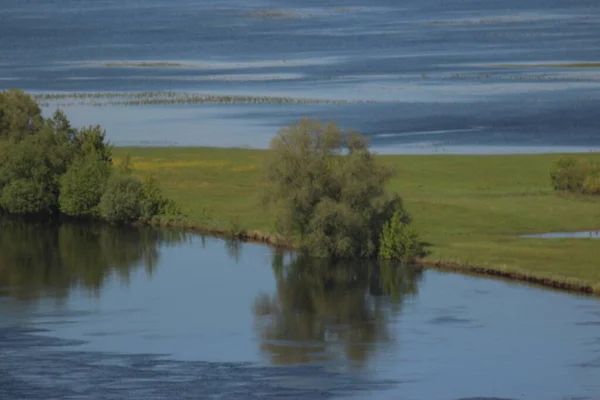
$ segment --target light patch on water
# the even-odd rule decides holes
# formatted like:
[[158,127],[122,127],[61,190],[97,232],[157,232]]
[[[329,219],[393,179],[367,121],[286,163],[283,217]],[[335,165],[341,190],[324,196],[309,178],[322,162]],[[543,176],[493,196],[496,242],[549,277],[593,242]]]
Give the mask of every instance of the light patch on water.
[[372,145],[371,148],[375,153],[383,155],[427,155],[434,154],[457,155],[499,155],[522,154],[550,154],[573,153],[595,153],[600,152],[600,147],[594,148],[579,146],[531,146],[517,145],[513,146],[495,145],[449,145],[442,142],[429,141],[419,142],[420,143],[399,144]]
[[346,58],[331,56],[323,56],[325,57],[287,59],[243,60],[198,61],[188,60],[105,60],[77,62],[65,62],[64,64],[85,68],[92,67],[147,68],[173,68],[206,69],[210,70],[217,69],[237,69],[260,68],[285,67],[300,67],[330,65],[335,63],[344,61]]
[[451,133],[469,132],[478,131],[482,130],[485,127],[474,127],[476,128],[462,129],[439,130],[421,131],[412,132],[394,133],[389,133],[373,135],[376,137],[381,138],[401,137],[420,136],[439,135]]
[[502,63],[479,63],[461,64],[467,66],[489,68],[600,68],[600,61],[569,61],[569,62],[554,60],[556,61],[544,61],[532,62],[514,61]]
[[600,239],[600,230],[593,231],[589,231],[569,232],[551,232],[539,234],[522,235],[519,237],[526,238],[532,238],[553,239],[568,238],[591,239]]
[[431,20],[426,20],[416,23],[421,26],[439,26],[452,25],[465,26],[480,25],[497,24],[520,23],[545,21],[560,20],[582,17],[579,15],[564,15],[544,13],[523,13],[519,14],[494,16],[486,16],[466,18]]
[[[201,76],[164,76],[153,78],[156,80],[188,81],[221,81],[244,82],[254,82],[284,80],[294,80],[303,79],[306,75],[298,73],[275,73],[267,74],[220,74]],[[136,77],[139,79],[148,80],[148,77]]]

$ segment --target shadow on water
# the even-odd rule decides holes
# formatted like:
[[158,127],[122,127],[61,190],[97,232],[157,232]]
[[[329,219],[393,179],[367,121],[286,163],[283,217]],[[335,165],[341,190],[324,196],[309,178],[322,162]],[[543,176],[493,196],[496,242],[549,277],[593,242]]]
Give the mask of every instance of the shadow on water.
[[289,365],[323,361],[336,362],[351,368],[363,368],[372,354],[383,345],[393,341],[393,335],[388,322],[399,314],[403,302],[409,297],[416,294],[422,272],[420,268],[368,262],[350,262],[334,265],[322,260],[317,260],[299,256],[286,261],[283,253],[274,253],[272,266],[276,280],[276,295],[260,294],[255,300],[254,309],[261,350],[273,365]]
[[178,232],[118,227],[102,224],[75,224],[71,223],[53,224],[24,222],[10,219],[0,219],[0,291],[20,300],[35,300],[45,295],[49,294],[58,299],[65,298],[72,286],[79,286],[99,295],[103,285],[112,275],[117,275],[122,282],[127,282],[132,271],[137,268],[145,268],[147,274],[151,276],[157,267],[160,257],[159,247],[184,242],[187,238],[187,234]]

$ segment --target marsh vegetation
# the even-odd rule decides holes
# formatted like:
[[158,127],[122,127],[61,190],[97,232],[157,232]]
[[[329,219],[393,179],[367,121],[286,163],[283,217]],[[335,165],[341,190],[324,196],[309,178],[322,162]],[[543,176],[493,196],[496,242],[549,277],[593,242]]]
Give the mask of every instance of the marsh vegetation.
[[44,93],[32,94],[32,98],[36,100],[42,106],[61,106],[80,105],[97,106],[120,105],[165,105],[188,104],[340,104],[338,105],[369,103],[374,102],[367,100],[337,100],[301,98],[270,96],[220,95],[195,93],[165,91],[161,92],[113,92],[91,93]]

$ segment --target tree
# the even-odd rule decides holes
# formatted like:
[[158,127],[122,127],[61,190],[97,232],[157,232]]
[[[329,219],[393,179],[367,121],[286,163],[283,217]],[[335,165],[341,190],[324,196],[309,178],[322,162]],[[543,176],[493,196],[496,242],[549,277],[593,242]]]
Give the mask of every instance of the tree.
[[38,133],[26,136],[19,142],[12,141],[3,145],[3,152],[0,156],[0,207],[11,213],[20,214],[55,214],[58,209],[59,177],[65,172],[71,157],[71,153],[66,143],[62,141],[50,130],[46,128]]
[[294,236],[298,238],[301,249],[315,256],[332,259],[359,258],[372,258],[378,254],[382,229],[397,211],[402,217],[401,223],[410,224],[410,216],[404,209],[402,199],[397,195],[387,195],[385,187],[392,175],[391,171],[378,163],[375,154],[369,151],[367,140],[356,132],[342,132],[336,124],[304,119],[283,129],[272,141],[270,147],[271,151],[265,166],[265,190],[263,194],[264,204],[275,211],[275,230],[289,237]]
[[0,140],[5,139],[11,139],[19,141],[28,135],[36,133],[42,126],[44,122],[39,106],[31,97],[20,90],[14,89],[0,92]]
[[67,215],[86,217],[99,216],[99,211],[98,207],[101,198],[105,190],[107,181],[111,171],[111,165],[95,152],[93,152],[75,160],[69,167],[66,172],[60,179],[60,192],[59,199],[60,211]]

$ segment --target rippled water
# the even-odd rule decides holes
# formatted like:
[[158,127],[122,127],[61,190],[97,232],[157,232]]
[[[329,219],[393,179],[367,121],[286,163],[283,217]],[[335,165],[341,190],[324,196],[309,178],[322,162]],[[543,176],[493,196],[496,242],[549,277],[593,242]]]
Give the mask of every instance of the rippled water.
[[240,95],[361,101],[374,103],[349,105],[297,104],[201,104],[145,106],[109,106],[101,108],[80,100],[47,101],[48,114],[60,104],[78,124],[100,123],[108,128],[108,137],[119,145],[203,145],[265,147],[277,128],[303,116],[333,119],[371,135],[374,148],[386,153],[519,153],[600,150],[596,113],[600,104],[600,61],[597,50],[600,6],[596,0],[556,0],[421,1],[359,0],[328,1],[268,0],[240,1],[132,0],[4,0],[0,5],[0,88],[19,87],[34,92],[140,92],[171,91],[217,95]]
[[73,225],[54,226],[32,225],[3,221],[0,230],[0,399],[119,399],[274,398],[323,399],[327,398],[428,399],[500,398],[505,399],[591,399],[600,398],[600,302],[596,299],[537,289],[521,285],[405,267],[366,264],[335,266],[295,258],[260,245],[242,244],[176,232]]

